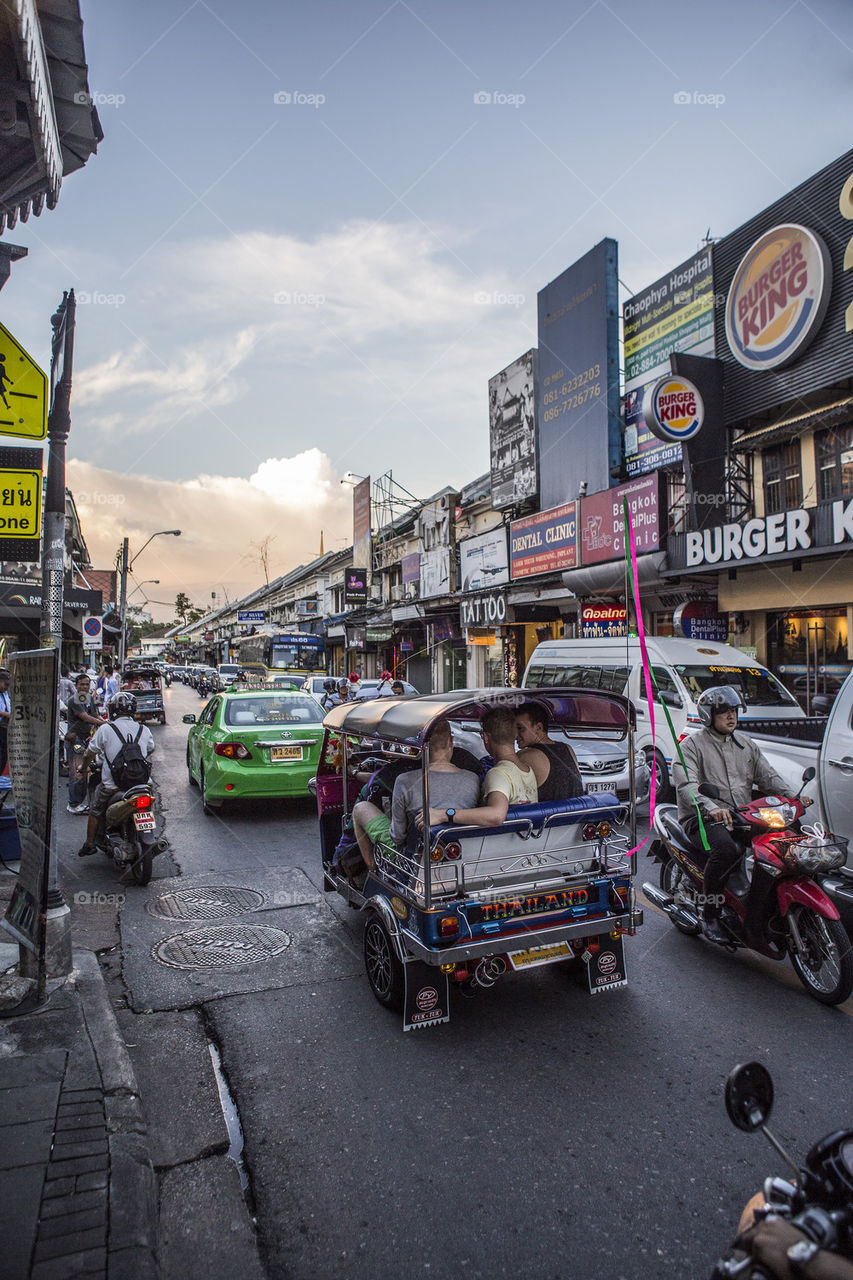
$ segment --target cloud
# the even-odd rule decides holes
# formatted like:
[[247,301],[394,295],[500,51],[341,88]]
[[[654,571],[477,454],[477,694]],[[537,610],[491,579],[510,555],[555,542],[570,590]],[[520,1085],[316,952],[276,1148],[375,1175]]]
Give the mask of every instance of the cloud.
[[[129,537],[131,558],[154,531],[181,528],[181,538],[158,537],[145,549],[133,571],[135,582],[159,578],[159,585],[146,586],[135,598],[171,602],[179,591],[185,591],[199,607],[209,605],[213,590],[222,603],[224,589],[232,600],[262,584],[264,578],[250,544],[272,535],[270,573],[273,578],[317,557],[322,529],[326,551],[348,546],[352,535],[352,490],[342,487],[328,457],[314,447],[292,457],[268,458],[250,478],[204,474],[186,481],[166,481],[144,476],[128,476],[71,458],[67,472],[94,567],[110,568],[123,538]],[[169,607],[149,606],[156,619],[172,618]]]

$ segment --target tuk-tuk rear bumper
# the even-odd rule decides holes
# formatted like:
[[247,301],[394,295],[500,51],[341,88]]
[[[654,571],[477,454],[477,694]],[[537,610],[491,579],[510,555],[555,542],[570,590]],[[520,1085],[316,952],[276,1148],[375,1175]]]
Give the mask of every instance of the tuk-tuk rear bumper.
[[643,922],[643,910],[635,909],[629,912],[559,924],[535,929],[491,934],[475,940],[468,939],[440,948],[430,947],[409,930],[401,926],[397,929],[397,936],[403,950],[423,962],[434,967],[489,955],[498,955],[559,942],[611,933],[617,929],[626,933],[633,933]]

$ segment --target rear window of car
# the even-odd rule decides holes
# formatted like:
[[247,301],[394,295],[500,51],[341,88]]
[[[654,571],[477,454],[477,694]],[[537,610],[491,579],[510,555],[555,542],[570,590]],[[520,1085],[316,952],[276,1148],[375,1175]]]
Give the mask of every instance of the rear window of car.
[[227,674],[236,674],[240,668],[235,664],[220,664],[218,669],[220,673]]
[[226,725],[233,727],[284,723],[320,724],[325,714],[313,698],[305,697],[285,697],[273,695],[248,699],[242,698],[227,699],[223,718]]
[[628,666],[605,667],[582,664],[552,665],[531,666],[527,678],[527,686],[532,687],[566,686],[599,689],[619,693],[623,691],[628,680],[629,670]]

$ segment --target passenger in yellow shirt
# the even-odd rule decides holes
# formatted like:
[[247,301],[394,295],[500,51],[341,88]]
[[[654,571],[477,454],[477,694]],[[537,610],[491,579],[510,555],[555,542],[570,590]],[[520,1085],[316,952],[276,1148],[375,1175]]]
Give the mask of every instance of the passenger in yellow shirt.
[[481,805],[472,809],[430,809],[430,824],[499,826],[505,821],[508,807],[512,805],[535,803],[538,797],[536,777],[532,769],[521,761],[515,750],[515,713],[509,706],[490,709],[482,715],[481,723],[484,746],[496,762],[484,778],[481,790]]

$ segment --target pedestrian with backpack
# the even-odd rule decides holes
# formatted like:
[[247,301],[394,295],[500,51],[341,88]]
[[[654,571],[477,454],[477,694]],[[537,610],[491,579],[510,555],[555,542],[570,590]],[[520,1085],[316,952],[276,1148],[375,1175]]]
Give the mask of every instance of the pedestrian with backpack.
[[83,762],[84,772],[97,752],[101,753],[103,761],[100,780],[90,807],[86,840],[77,855],[84,858],[96,852],[95,842],[100,819],[117,794],[148,783],[151,767],[148,758],[155,748],[154,738],[149,728],[134,719],[137,709],[137,700],[131,693],[121,692],[111,698],[107,705],[109,720],[96,731],[88,745]]

